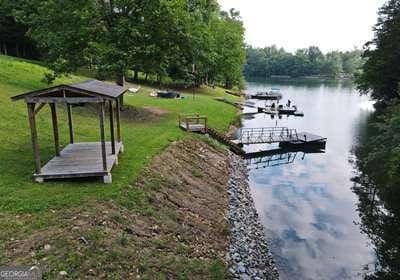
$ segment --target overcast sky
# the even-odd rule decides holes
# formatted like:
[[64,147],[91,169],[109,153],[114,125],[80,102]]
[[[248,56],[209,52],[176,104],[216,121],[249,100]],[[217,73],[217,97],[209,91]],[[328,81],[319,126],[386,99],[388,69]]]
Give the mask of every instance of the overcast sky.
[[313,45],[319,46],[323,52],[334,50],[349,50],[355,47],[362,48],[365,42],[371,39],[373,35],[372,28],[376,22],[378,9],[386,0],[218,0],[223,10],[234,8],[240,11],[246,30],[246,42],[254,46],[261,47],[268,46],[273,44],[291,51]]

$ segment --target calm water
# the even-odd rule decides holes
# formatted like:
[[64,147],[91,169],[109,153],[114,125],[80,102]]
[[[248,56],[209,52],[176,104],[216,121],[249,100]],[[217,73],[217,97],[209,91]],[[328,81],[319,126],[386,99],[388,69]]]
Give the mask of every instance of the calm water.
[[[362,279],[366,273],[373,271],[376,259],[373,248],[366,236],[360,232],[357,208],[358,197],[352,192],[354,169],[351,150],[357,144],[358,138],[367,121],[368,116],[372,113],[372,105],[367,96],[359,96],[351,85],[335,84],[284,84],[263,82],[259,83],[249,82],[247,86],[247,92],[252,93],[273,87],[279,87],[284,95],[283,104],[289,99],[304,113],[304,117],[287,117],[271,119],[269,115],[259,114],[243,116],[243,127],[260,127],[283,126],[320,135],[328,138],[326,153],[313,154],[294,153],[278,156],[274,162],[260,161],[249,164],[250,174],[250,183],[255,203],[271,246],[272,252],[278,264],[282,279]],[[246,109],[245,113],[251,113],[254,109]],[[261,148],[252,146],[252,151]]]

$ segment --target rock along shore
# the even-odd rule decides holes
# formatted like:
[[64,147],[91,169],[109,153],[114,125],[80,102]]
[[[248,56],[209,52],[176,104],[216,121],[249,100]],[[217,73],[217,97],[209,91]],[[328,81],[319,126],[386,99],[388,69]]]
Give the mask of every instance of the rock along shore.
[[279,279],[279,274],[274,261],[269,251],[264,232],[251,195],[248,180],[248,172],[244,160],[238,156],[230,153],[231,175],[228,185],[229,206],[228,207],[228,220],[230,228],[230,233],[229,250],[227,254],[227,261],[230,272],[234,279],[261,279],[265,279],[272,280]]

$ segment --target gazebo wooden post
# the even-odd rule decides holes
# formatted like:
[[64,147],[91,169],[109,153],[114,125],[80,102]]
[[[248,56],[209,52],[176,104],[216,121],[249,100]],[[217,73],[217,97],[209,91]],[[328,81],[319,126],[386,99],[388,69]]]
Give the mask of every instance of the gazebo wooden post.
[[120,101],[117,97],[116,102],[116,114],[117,130],[117,140],[119,144],[121,141],[121,133],[120,116]]
[[56,103],[49,103],[51,110],[52,120],[53,128],[54,140],[56,156],[60,156],[59,137],[58,125],[56,107]]
[[70,142],[71,144],[74,143],[74,138],[73,127],[72,112],[71,108],[71,104],[67,103],[66,105],[67,105],[68,124],[69,128]]
[[111,146],[112,150],[112,154],[115,155],[116,153],[115,132],[114,134],[114,116],[113,103],[110,99],[109,103],[110,127]]
[[35,103],[27,103],[28,115],[31,132],[31,136],[33,151],[35,163],[35,168],[36,174],[40,174],[41,172],[41,164],[39,146],[37,134],[36,122],[35,115]]
[[100,127],[101,145],[101,149],[103,166],[103,170],[106,171],[107,171],[107,161],[106,148],[105,135],[104,116],[104,101],[103,101],[99,103],[99,111]]

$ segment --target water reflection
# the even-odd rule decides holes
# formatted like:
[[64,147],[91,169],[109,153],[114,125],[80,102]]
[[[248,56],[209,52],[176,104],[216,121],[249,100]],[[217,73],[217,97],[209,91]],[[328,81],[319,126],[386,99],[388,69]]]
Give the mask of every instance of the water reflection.
[[[266,229],[266,235],[270,242],[273,254],[279,267],[282,279],[362,279],[373,269],[376,259],[373,247],[366,235],[361,234],[356,204],[358,200],[356,195],[351,191],[353,172],[353,166],[349,161],[350,151],[357,140],[360,127],[364,126],[370,112],[359,105],[368,101],[368,97],[360,97],[353,89],[342,84],[336,85],[317,84],[309,85],[303,84],[249,83],[248,88],[249,92],[255,92],[263,88],[280,87],[284,96],[284,103],[288,98],[298,105],[305,114],[304,118],[285,117],[272,120],[268,115],[256,114],[251,118],[244,118],[242,122],[244,127],[256,127],[283,126],[320,135],[328,138],[326,154],[308,154],[304,157],[297,155],[292,164],[269,164],[267,168],[253,168],[250,172],[250,183],[252,192],[259,215]],[[251,147],[256,153],[261,147]]]
[[280,149],[276,149],[265,151],[250,153],[246,154],[245,159],[247,165],[249,169],[258,169],[278,166],[282,165],[293,164],[298,160],[305,160],[306,154],[319,153],[324,153],[324,150],[303,150],[305,151],[297,150],[299,151],[293,150],[289,150],[278,148]]
[[[382,166],[386,162],[381,162],[381,166],[376,166],[376,155],[371,147],[376,146],[377,138],[375,129],[371,126],[375,133],[364,134],[360,139],[360,143],[355,152],[355,165],[358,172],[353,179],[354,183],[353,190],[358,197],[358,202],[357,206],[361,220],[360,226],[363,233],[370,239],[374,246],[377,258],[377,264],[375,270],[366,277],[366,279],[400,279],[400,190],[399,185],[392,182],[396,180],[387,180],[390,175],[388,170]],[[396,126],[396,124],[389,124],[389,126]]]

